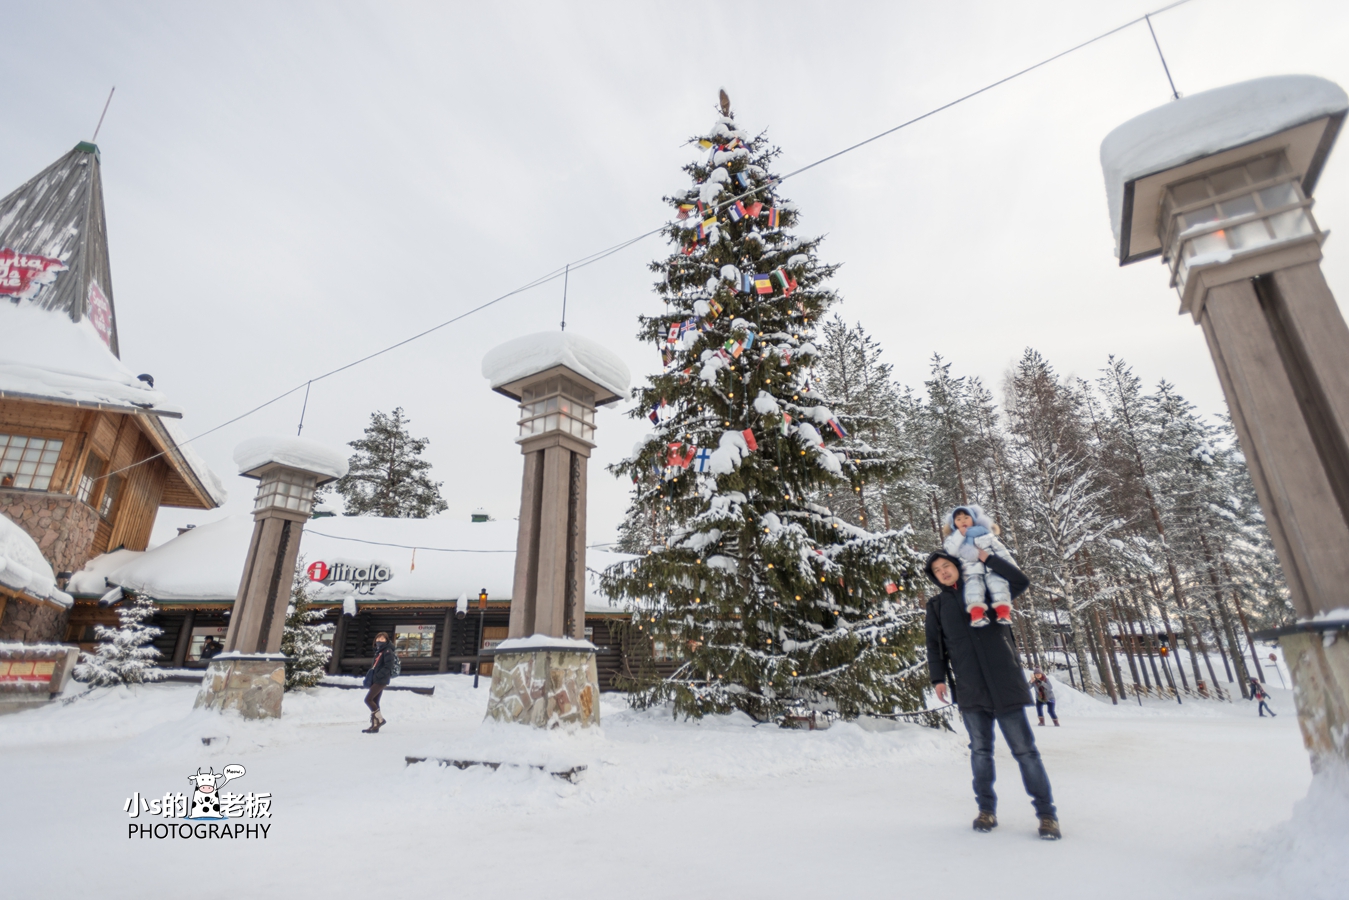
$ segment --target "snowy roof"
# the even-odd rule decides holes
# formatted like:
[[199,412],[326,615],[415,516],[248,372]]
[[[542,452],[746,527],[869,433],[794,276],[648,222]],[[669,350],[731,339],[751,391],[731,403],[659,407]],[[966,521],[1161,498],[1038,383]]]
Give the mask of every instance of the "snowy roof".
[[145,551],[135,551],[122,548],[92,558],[78,571],[73,574],[66,587],[70,594],[84,597],[95,596],[102,597],[110,589],[106,578],[111,572],[127,564],[143,555]]
[[270,463],[277,463],[323,476],[324,481],[341,478],[348,473],[348,461],[344,454],[324,444],[300,437],[280,436],[260,436],[243,441],[236,447],[233,456],[241,475],[255,476],[258,470]]
[[599,343],[576,334],[559,331],[537,333],[516,338],[489,351],[482,362],[482,373],[493,389],[519,400],[519,395],[509,388],[515,382],[558,366],[564,366],[615,396],[597,401],[605,404],[626,395],[630,384],[630,372],[620,357]]
[[[1303,176],[1303,190],[1310,196],[1349,104],[1349,98],[1338,85],[1316,76],[1286,75],[1260,78],[1195,94],[1149,111],[1113,129],[1102,142],[1100,152],[1112,225],[1122,263],[1153,255],[1159,250],[1154,215],[1160,207],[1160,184],[1150,197],[1134,196],[1134,182],[1227,151],[1245,147],[1242,157],[1282,147],[1289,152],[1289,161]],[[1189,174],[1179,172],[1166,179],[1169,184]],[[1303,125],[1307,133],[1290,134]],[[1268,138],[1268,146],[1251,146]]]
[[[491,600],[509,600],[513,588],[517,523],[510,521],[476,523],[443,515],[424,519],[345,516],[309,520],[303,532],[300,551],[308,567],[321,561],[330,569],[339,563],[357,567],[384,566],[392,577],[355,596],[358,604],[389,603],[453,602],[462,594],[474,598],[485,588]],[[191,529],[156,548],[134,556],[119,566],[109,566],[96,557],[76,578],[80,593],[103,593],[107,589],[94,572],[103,572],[108,583],[147,593],[156,600],[168,602],[231,602],[236,595],[255,521],[249,512]],[[587,550],[587,612],[617,612],[598,591],[597,572],[626,556],[595,550]],[[347,582],[317,588],[315,599],[336,603],[355,593]]]
[[137,377],[103,342],[88,320],[76,322],[25,301],[17,304],[0,299],[0,397],[16,397],[130,411],[144,410],[177,418],[182,412],[170,403],[165,395]]
[[0,513],[0,585],[19,593],[69,607],[74,602],[68,594],[58,589],[53,570],[30,535],[5,515]]
[[25,258],[0,258],[0,294],[21,303],[32,303],[41,309],[60,311],[72,322],[89,321],[91,314],[105,336],[99,338],[115,356],[119,351],[108,255],[99,155],[97,146],[83,142],[0,201],[0,254],[7,250]]

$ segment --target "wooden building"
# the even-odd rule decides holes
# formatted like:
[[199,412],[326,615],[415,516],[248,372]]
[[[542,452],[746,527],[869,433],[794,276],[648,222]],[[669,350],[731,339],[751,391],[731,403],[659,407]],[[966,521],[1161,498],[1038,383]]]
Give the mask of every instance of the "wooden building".
[[[226,499],[219,480],[186,444],[177,422],[181,414],[154,385],[153,376],[134,373],[121,362],[107,245],[98,148],[84,142],[0,201],[0,513],[29,534],[61,581],[92,558],[115,549],[144,550],[160,506],[214,509]],[[67,613],[50,608],[38,622],[17,620],[18,609],[10,605],[0,620],[0,639],[61,640],[67,631]]]
[[[372,662],[374,635],[385,631],[395,642],[405,675],[474,671],[488,676],[492,663],[481,655],[507,637],[515,558],[516,522],[462,521],[442,516],[425,519],[343,517],[316,518],[306,525],[301,546],[301,566],[313,604],[326,608],[334,651],[328,672],[360,676]],[[92,648],[94,624],[111,624],[116,618],[115,605],[99,601],[117,588],[146,593],[160,609],[152,623],[164,631],[157,643],[164,667],[205,668],[202,652],[211,638],[224,639],[252,529],[252,515],[239,514],[187,531],[149,552],[118,551],[94,559],[70,581],[69,590],[77,599],[68,639]],[[622,556],[589,550],[584,635],[599,647],[598,661],[601,688],[612,689],[618,676],[640,662],[664,655],[645,640],[632,640],[629,610],[611,604],[598,590],[598,572]],[[658,669],[673,670],[672,660],[658,660]]]

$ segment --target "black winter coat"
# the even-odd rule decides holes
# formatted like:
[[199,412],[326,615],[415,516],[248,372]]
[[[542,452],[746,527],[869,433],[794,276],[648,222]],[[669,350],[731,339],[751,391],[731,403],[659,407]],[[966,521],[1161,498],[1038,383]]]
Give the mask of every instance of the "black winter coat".
[[387,685],[390,681],[392,676],[394,653],[392,645],[386,644],[384,650],[377,653],[375,660],[372,666],[367,672],[364,679],[364,686],[369,687],[375,684],[382,684]]
[[[931,683],[949,683],[954,674],[955,701],[960,708],[982,710],[999,714],[1032,704],[1031,691],[1015,651],[1009,628],[993,623],[980,628],[972,628],[963,598],[964,577],[953,587],[942,586],[932,575],[932,563],[937,558],[946,558],[959,566],[959,561],[942,550],[930,555],[927,564],[927,575],[942,588],[942,592],[928,601],[925,622],[929,670]],[[1029,588],[1029,580],[1015,565],[991,554],[984,565],[1007,580],[1013,599]]]

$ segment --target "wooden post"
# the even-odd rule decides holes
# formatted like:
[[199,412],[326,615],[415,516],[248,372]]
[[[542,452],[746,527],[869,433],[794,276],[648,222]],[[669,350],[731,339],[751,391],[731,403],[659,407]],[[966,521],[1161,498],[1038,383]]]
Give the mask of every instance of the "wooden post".
[[172,662],[173,667],[180,668],[184,665],[186,656],[191,642],[191,634],[194,626],[195,616],[195,610],[189,608],[185,613],[176,642]]

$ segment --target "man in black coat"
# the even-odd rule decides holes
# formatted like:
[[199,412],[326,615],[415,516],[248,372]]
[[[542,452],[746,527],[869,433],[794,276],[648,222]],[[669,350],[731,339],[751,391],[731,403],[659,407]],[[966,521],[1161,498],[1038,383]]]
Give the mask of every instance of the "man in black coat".
[[[930,679],[941,702],[950,702],[954,695],[969,735],[974,789],[980,813],[973,824],[976,831],[987,832],[997,826],[993,746],[996,721],[1020,768],[1023,783],[1040,820],[1039,835],[1052,841],[1061,837],[1050,785],[1024,708],[1034,701],[1006,628],[972,628],[963,596],[964,586],[959,559],[939,549],[928,557],[925,573],[942,591],[928,601],[926,611],[926,636]],[[979,559],[990,569],[1007,580],[1013,599],[1030,587],[1028,578],[1012,563],[981,550]]]

